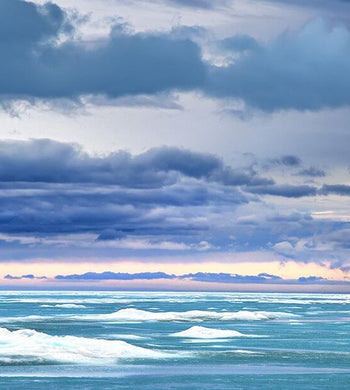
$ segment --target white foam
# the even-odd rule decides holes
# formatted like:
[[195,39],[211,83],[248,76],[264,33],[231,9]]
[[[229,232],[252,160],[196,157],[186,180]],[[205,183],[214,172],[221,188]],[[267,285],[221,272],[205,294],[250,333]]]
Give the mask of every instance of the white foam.
[[234,330],[226,330],[220,329],[210,328],[199,326],[194,326],[186,330],[180,332],[174,333],[170,336],[177,337],[187,338],[202,339],[224,339],[238,337],[253,337],[255,336],[246,335]]
[[5,328],[0,328],[0,362],[21,362],[25,361],[34,362],[96,363],[104,363],[107,361],[114,361],[122,359],[164,358],[174,356],[164,352],[155,350],[148,349],[132,345],[124,341],[116,340],[97,339],[71,336],[53,336],[30,329],[24,329],[15,331],[11,331]]

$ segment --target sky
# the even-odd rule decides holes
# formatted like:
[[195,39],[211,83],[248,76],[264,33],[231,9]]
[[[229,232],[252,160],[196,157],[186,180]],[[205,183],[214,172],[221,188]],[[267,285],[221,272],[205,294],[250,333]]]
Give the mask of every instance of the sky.
[[42,1],[1,0],[0,8],[0,288],[55,288],[204,289],[282,291],[350,291],[350,77],[350,1],[344,0],[210,0],[58,0],[54,3]]

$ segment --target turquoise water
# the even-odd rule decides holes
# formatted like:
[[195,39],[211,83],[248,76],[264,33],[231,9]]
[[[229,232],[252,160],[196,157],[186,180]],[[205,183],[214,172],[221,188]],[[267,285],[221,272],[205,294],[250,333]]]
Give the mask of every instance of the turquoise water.
[[330,294],[216,293],[120,292],[23,292],[1,291],[0,299],[0,389],[231,389],[350,389],[350,295]]

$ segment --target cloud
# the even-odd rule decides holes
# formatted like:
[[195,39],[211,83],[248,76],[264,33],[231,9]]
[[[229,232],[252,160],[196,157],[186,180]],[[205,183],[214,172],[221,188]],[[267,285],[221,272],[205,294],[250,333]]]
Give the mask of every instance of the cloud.
[[[105,258],[120,257],[182,254],[230,251],[272,251],[278,255],[297,258],[302,261],[320,261],[326,258],[338,262],[346,258],[347,247],[342,239],[330,236],[333,230],[344,231],[347,227],[347,222],[313,219],[309,213],[283,212],[277,213],[280,198],[295,199],[325,195],[339,189],[325,184],[320,190],[316,186],[284,184],[275,183],[272,179],[263,177],[251,167],[233,168],[215,155],[173,147],[158,147],[135,155],[122,151],[96,156],[86,153],[80,146],[48,140],[33,140],[29,141],[0,141],[0,252],[3,259],[24,259],[36,257],[89,257],[98,255]],[[287,250],[280,247],[281,242],[288,242],[291,247]],[[331,252],[338,248],[336,255]]]
[[60,7],[53,3],[46,3],[43,5],[37,5],[31,2],[16,0],[2,0],[0,3],[0,48],[10,50],[12,46],[14,53],[16,48],[24,49],[24,46],[43,41],[52,38],[56,38],[60,32],[70,32],[73,28],[65,13]]
[[47,139],[26,141],[0,141],[0,182],[34,182],[57,183],[81,183],[112,184],[132,188],[157,188],[176,183],[180,175],[196,179],[202,179],[227,185],[249,185],[270,184],[274,182],[270,179],[260,177],[252,170],[234,169],[225,165],[221,159],[212,154],[195,152],[177,147],[160,147],[151,149],[146,152],[134,156],[124,151],[115,152],[105,156],[90,156],[77,145],[57,142]]
[[350,185],[338,184],[334,184],[336,185],[323,185],[320,192],[323,195],[327,195],[332,194],[346,196],[350,196]]
[[[38,98],[63,98],[76,99],[83,95],[105,95],[112,98],[129,95],[152,94],[172,89],[188,90],[196,88],[203,83],[205,67],[201,59],[199,47],[189,39],[177,39],[170,34],[156,34],[128,33],[122,25],[115,25],[106,41],[89,46],[83,42],[68,39],[61,43],[55,42],[59,32],[65,26],[64,22],[68,17],[59,6],[47,4],[43,7],[17,0],[6,1],[2,6],[2,20],[11,20],[13,24],[6,22],[0,31],[0,49],[3,60],[0,65],[0,93],[5,99],[9,97]],[[19,33],[19,28],[15,29],[10,26],[14,25],[21,26],[22,20],[25,25],[23,32]],[[31,12],[24,12],[27,8]]]
[[293,185],[283,184],[279,185],[264,185],[257,187],[250,187],[246,189],[247,191],[255,194],[264,195],[269,195],[285,197],[290,198],[298,198],[308,196],[315,196],[317,193],[317,188],[311,186],[305,185]]
[[54,278],[57,280],[138,280],[143,280],[166,279],[174,279],[175,277],[174,275],[170,275],[163,272],[147,272],[131,274],[129,273],[124,273],[104,272],[100,273],[92,272],[81,274],[65,275],[58,275]]
[[274,248],[277,252],[285,254],[291,254],[293,253],[295,249],[291,243],[287,241],[281,241],[283,242],[279,242],[274,245]]
[[258,42],[255,39],[248,35],[234,35],[236,36],[229,37],[224,39],[219,42],[219,45],[222,49],[230,51],[239,52],[243,52],[251,50],[257,50],[260,46]]
[[303,176],[314,177],[312,178],[321,177],[325,177],[326,175],[325,171],[324,170],[317,167],[312,166],[310,167],[301,169],[298,173],[298,175]]
[[293,222],[291,223],[298,222],[312,222],[312,218],[309,214],[305,213],[299,213],[293,212],[289,214],[280,215],[282,214],[276,214],[268,217],[267,220],[273,223],[277,222],[278,223],[288,223]]
[[208,11],[221,7],[225,6],[229,4],[229,0],[149,0],[145,1],[139,0],[124,0],[124,2],[128,4],[133,3],[138,6],[140,6],[140,2],[147,3],[158,3],[160,7],[164,7],[164,5],[181,8],[187,8],[195,10]]
[[272,275],[264,273],[254,276],[255,275],[243,275],[223,273],[207,273],[199,272],[194,274],[193,273],[189,274],[182,275],[178,278],[183,279],[190,279],[194,281],[208,282],[227,283],[270,283],[276,281],[283,280],[278,276]]
[[210,10],[219,6],[225,5],[227,2],[227,0],[164,0],[168,3],[176,6],[185,7],[204,9]]
[[[350,2],[349,0],[333,0],[331,3],[327,0],[310,0],[306,2],[301,1],[297,0],[269,0],[267,1],[274,2],[284,4],[289,4],[294,6],[316,8],[337,8],[343,9],[339,6],[343,5],[348,6]],[[259,2],[262,0],[257,0],[255,1]]]
[[290,155],[286,155],[277,159],[273,159],[271,163],[274,165],[281,165],[289,167],[296,167],[301,165],[301,160],[298,156]]
[[348,226],[342,229],[338,229],[334,231],[330,232],[330,234],[325,237],[323,237],[323,240],[328,242],[334,245],[334,246],[337,250],[342,249],[350,249],[350,231],[349,224]]
[[7,275],[6,276],[5,274],[4,279],[13,280],[18,280],[22,279],[22,277],[14,276],[13,276],[9,274]]
[[338,26],[331,29],[321,19],[308,24],[296,34],[286,32],[277,39],[248,52],[230,65],[225,67],[211,67],[207,92],[215,97],[241,99],[249,106],[268,112],[287,109],[306,110],[319,110],[326,107],[340,107],[349,105],[350,101],[349,85],[346,71],[350,68],[350,32],[344,27]]
[[[284,279],[276,275],[265,273],[261,273],[257,275],[246,275],[223,273],[208,273],[202,272],[179,275],[169,274],[161,272],[124,273],[107,271],[102,273],[93,272],[89,272],[82,274],[60,275],[55,276],[55,281],[73,282],[86,281],[90,282],[97,281],[114,281],[157,280],[189,280],[194,282],[244,284],[345,284],[350,282],[329,280],[325,278],[316,276],[299,277],[298,279]],[[46,279],[46,277],[37,277],[33,275],[13,276],[7,275],[3,278],[9,280],[34,279]]]
[[266,162],[262,164],[261,168],[266,171],[270,169],[281,169],[286,168],[291,170],[300,169],[294,173],[295,175],[308,177],[312,178],[325,177],[327,173],[322,169],[318,167],[314,166],[305,166],[302,160],[298,156],[292,155],[285,155],[278,158],[270,159]]
[[97,238],[97,240],[103,241],[120,239],[125,237],[127,235],[121,231],[118,231],[114,229],[106,229],[102,231]]
[[298,282],[303,283],[317,283],[324,282],[328,279],[322,278],[324,277],[311,276],[309,277],[300,277],[298,278]]
[[[51,100],[62,98],[77,102],[84,96],[103,97],[108,99],[125,98],[124,104],[130,96],[156,95],[173,91],[200,91],[208,96],[225,99],[237,99],[244,102],[246,107],[271,112],[281,110],[320,110],[327,107],[334,108],[350,105],[350,86],[347,75],[350,64],[350,33],[345,27],[337,26],[330,28],[324,21],[312,21],[297,33],[286,32],[276,39],[264,44],[247,35],[230,36],[217,44],[226,55],[233,52],[235,60],[224,66],[216,66],[204,59],[199,44],[174,30],[162,33],[132,32],[122,24],[113,24],[109,36],[97,42],[85,42],[74,37],[74,17],[52,3],[41,6],[19,0],[5,0],[1,2],[0,31],[0,49],[2,60],[0,66],[0,99],[5,106],[16,99],[26,99],[34,103],[38,99]],[[173,4],[207,8],[211,7],[212,2],[196,0],[192,1],[172,0]]]
[[77,237],[77,242],[88,240],[90,246],[109,246],[111,241],[121,240],[129,246],[131,237],[141,237],[150,249],[177,249],[188,248],[206,250],[213,248],[204,233],[210,229],[210,220],[216,217],[219,209],[233,211],[238,205],[249,202],[249,195],[245,195],[238,186],[267,181],[249,170],[234,170],[217,157],[211,154],[194,152],[180,148],[160,147],[135,155],[122,151],[102,156],[92,156],[83,151],[79,146],[47,140],[0,142],[0,199],[2,206],[0,213],[0,232],[14,237],[2,236],[0,247],[32,246],[41,248],[59,245],[66,247],[78,245],[69,236],[57,238],[53,235],[85,234],[93,236]]
[[16,280],[27,279],[31,280],[38,279],[47,279],[47,277],[46,276],[42,276],[38,277],[32,274],[30,274],[19,276],[13,276],[9,274],[4,276],[4,279],[11,280]]
[[[211,204],[217,207],[228,205],[233,208],[237,205],[248,202],[238,190],[232,190],[226,195],[223,188],[209,188],[204,184],[190,182],[157,189],[150,189],[131,190],[109,187],[101,189],[85,186],[72,187],[52,186],[35,189],[2,190],[0,197],[3,209],[0,213],[0,231],[10,233],[71,233],[94,232],[100,234],[99,240],[112,236],[109,229],[116,229],[115,237],[125,234],[143,234],[147,235],[170,234],[185,234],[185,232],[206,230],[209,224],[205,221],[199,222],[197,214],[205,213],[205,208]],[[206,213],[207,219],[210,214]],[[192,212],[189,208],[194,208]]]

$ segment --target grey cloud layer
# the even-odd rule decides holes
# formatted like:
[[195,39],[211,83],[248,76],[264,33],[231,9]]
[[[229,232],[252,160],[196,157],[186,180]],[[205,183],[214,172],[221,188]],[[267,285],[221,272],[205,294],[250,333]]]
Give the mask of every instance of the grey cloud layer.
[[[223,41],[224,51],[244,54],[227,66],[213,66],[202,59],[201,48],[189,38],[181,38],[174,32],[159,34],[135,33],[129,32],[121,25],[115,25],[108,38],[92,45],[75,40],[70,36],[74,20],[57,6],[50,4],[40,7],[18,0],[4,0],[1,4],[0,25],[0,48],[3,60],[0,65],[0,93],[3,102],[20,97],[31,100],[38,98],[50,99],[57,98],[79,99],[82,95],[103,95],[114,98],[128,95],[153,94],[173,90],[197,90],[214,97],[241,99],[249,106],[268,111],[284,109],[317,110],[327,107],[339,107],[349,105],[350,101],[349,84],[347,75],[350,65],[350,32],[344,27],[330,28],[320,21],[311,23],[297,34],[285,34],[269,44],[262,45],[250,37],[233,37]],[[58,34],[65,34],[66,38],[63,43],[57,43]]]
[[[271,178],[262,176],[252,167],[232,168],[215,155],[171,147],[158,147],[137,155],[121,151],[102,156],[90,156],[78,146],[45,139],[28,141],[0,141],[0,249],[3,259],[42,256],[90,256],[96,254],[107,257],[133,253],[191,252],[198,251],[262,250],[275,251],[286,257],[305,261],[325,256],[341,264],[348,250],[349,223],[345,221],[316,220],[307,212],[299,213],[279,214],[273,209],[274,200],[286,198],[296,201],[303,197],[313,198],[338,194],[349,196],[348,186],[341,184],[296,185],[275,183]],[[296,157],[287,156],[273,160],[296,169],[301,169],[303,163]],[[266,194],[271,199],[266,205]],[[246,206],[245,212],[239,211]]]

